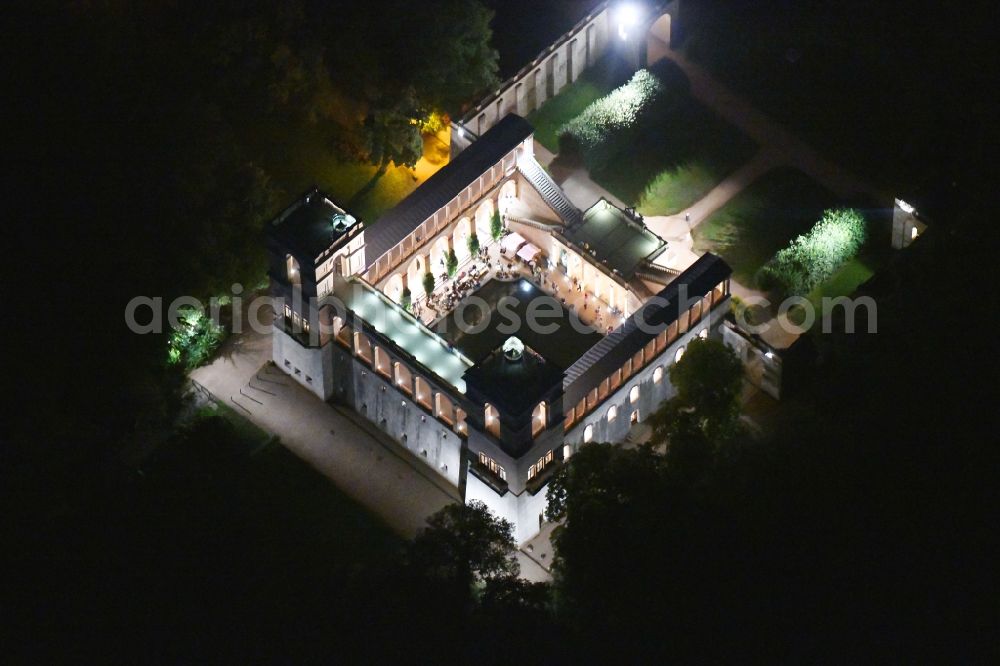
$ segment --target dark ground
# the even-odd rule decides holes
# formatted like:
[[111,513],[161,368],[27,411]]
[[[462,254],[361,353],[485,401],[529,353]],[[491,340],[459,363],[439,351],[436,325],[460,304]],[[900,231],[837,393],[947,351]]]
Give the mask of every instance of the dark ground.
[[[539,307],[538,323],[548,328],[550,323],[556,325],[556,330],[550,333],[532,331],[527,322],[528,305],[541,291],[535,284],[530,291],[524,291],[522,286],[532,284],[524,279],[509,283],[492,280],[474,294],[484,300],[490,305],[490,314],[487,325],[480,330],[482,318],[479,308],[471,307],[461,315],[468,326],[459,327],[459,310],[453,311],[444,322],[445,328],[435,328],[475,363],[503,344],[508,337],[515,335],[546,359],[563,369],[567,369],[581,356],[602,338],[601,334],[593,331],[584,333],[574,329],[570,321],[571,313],[554,298],[548,297],[545,307]],[[513,311],[521,323],[515,332],[502,333],[499,329],[509,327],[509,319],[497,311],[497,306],[505,297],[509,298],[503,312]],[[559,312],[558,316],[546,316],[555,307]]]
[[532,60],[556,39],[583,18],[597,3],[590,0],[487,0],[484,4],[496,10],[496,16],[491,25],[494,33],[494,45],[500,53],[500,76],[502,80],[510,77]]

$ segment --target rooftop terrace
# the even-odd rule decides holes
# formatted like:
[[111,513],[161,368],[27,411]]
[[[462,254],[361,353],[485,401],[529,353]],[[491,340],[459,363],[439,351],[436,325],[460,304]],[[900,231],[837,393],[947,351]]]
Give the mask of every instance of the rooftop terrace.
[[290,206],[272,222],[271,233],[288,247],[294,249],[301,255],[316,259],[341,238],[354,233],[361,228],[356,219],[331,201],[322,191],[314,188]]
[[582,249],[590,253],[595,260],[628,280],[634,276],[636,269],[644,259],[652,260],[667,248],[667,243],[639,222],[621,210],[602,199],[584,213],[583,221],[566,229],[562,235]]
[[456,349],[383,294],[362,280],[352,278],[344,283],[344,287],[336,292],[346,307],[370,324],[380,333],[427,368],[461,392],[465,392],[464,374],[474,363]]

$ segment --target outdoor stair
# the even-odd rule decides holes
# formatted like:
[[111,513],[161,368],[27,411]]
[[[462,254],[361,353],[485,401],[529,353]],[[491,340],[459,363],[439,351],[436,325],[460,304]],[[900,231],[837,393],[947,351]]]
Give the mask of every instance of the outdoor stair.
[[583,218],[582,212],[571,203],[562,190],[552,179],[546,171],[531,157],[524,157],[519,160],[517,168],[526,179],[538,192],[542,198],[564,221],[569,226],[581,222]]
[[635,276],[665,285],[668,284],[679,275],[681,271],[650,263],[646,262],[635,270]]
[[541,230],[548,231],[559,230],[563,228],[560,224],[553,222],[543,221],[517,216],[505,215],[505,219],[510,222],[521,224]]

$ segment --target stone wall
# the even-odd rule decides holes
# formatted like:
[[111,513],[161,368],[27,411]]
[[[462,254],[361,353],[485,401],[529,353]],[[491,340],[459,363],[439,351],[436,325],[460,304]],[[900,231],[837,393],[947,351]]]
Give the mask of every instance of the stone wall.
[[533,494],[525,490],[518,495],[509,491],[501,496],[473,474],[469,473],[466,483],[465,502],[482,501],[496,515],[511,522],[514,526],[514,538],[519,545],[537,534],[540,526],[539,516],[543,516],[547,505],[545,486]]
[[752,336],[739,329],[728,320],[721,328],[723,342],[733,350],[742,362],[747,380],[753,385],[759,388],[776,400],[780,400],[782,383],[783,360],[780,354],[756,336]]
[[927,225],[915,208],[909,204],[897,198],[895,199],[891,226],[891,244],[894,249],[902,249],[910,245],[926,229]]
[[332,395],[333,379],[330,370],[332,344],[329,343],[322,347],[307,347],[285,332],[277,322],[272,326],[272,359],[276,365],[296,381],[322,399],[327,400]]
[[[331,373],[334,378],[332,393],[334,398],[350,407],[383,431],[456,487],[459,485],[463,444],[462,437],[393,385],[391,381],[360,362],[351,352],[335,343],[326,345],[331,349]],[[437,392],[441,387],[432,385],[432,389]]]
[[610,42],[608,2],[597,5],[594,11],[557,39],[549,47],[491,94],[485,98],[451,126],[451,152],[452,158],[494,125],[503,116],[510,113],[526,116],[562,90],[567,84],[573,82],[605,52]]
[[[714,307],[707,318],[697,323],[693,328],[666,347],[659,356],[626,381],[602,403],[565,433],[565,442],[575,452],[584,442],[584,433],[589,425],[592,429],[591,442],[622,442],[631,428],[631,414],[638,410],[638,421],[643,421],[665,401],[673,397],[676,392],[669,379],[669,368],[674,363],[678,349],[685,346],[707,328],[709,337],[720,339],[720,327],[729,307],[728,297]],[[630,399],[630,392],[635,386],[639,386],[639,399],[633,403]],[[617,411],[616,417],[611,421],[607,419],[609,410],[613,405]],[[663,374],[658,381],[653,381],[658,367]]]
[[[543,105],[546,101],[560,92],[566,85],[575,81],[607,51],[617,38],[615,22],[610,2],[605,1],[597,5],[587,16],[558,38],[532,61],[473,107],[462,117],[451,124],[451,156],[454,157],[508,113],[526,116]],[[642,54],[634,64],[638,66],[645,61],[645,45],[650,31],[662,42],[669,46],[679,10],[679,0],[650,2],[651,8],[636,33],[643,36],[639,43]],[[669,20],[659,21],[666,14]]]

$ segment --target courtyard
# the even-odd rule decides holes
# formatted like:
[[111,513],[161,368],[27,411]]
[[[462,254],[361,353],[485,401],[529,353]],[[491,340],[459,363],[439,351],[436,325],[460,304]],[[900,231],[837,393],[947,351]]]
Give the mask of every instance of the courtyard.
[[[846,201],[800,171],[791,167],[779,167],[766,173],[692,229],[693,248],[697,253],[712,252],[725,258],[733,269],[733,278],[749,291],[758,289],[758,272],[774,255],[798,236],[809,231],[826,210],[854,203],[867,217],[868,239],[857,256],[850,259],[829,278],[805,296],[819,310],[824,297],[849,296],[887,261],[890,245],[884,230],[888,223],[881,211],[860,201]],[[798,320],[797,311],[793,309],[792,320]]]
[[686,75],[672,60],[664,59],[648,68],[662,84],[663,90],[625,131],[613,133],[601,147],[599,160],[589,160],[561,149],[559,135],[564,126],[626,81],[629,77],[612,75],[621,56],[610,54],[597,65],[530,116],[528,120],[536,124],[536,139],[548,150],[559,154],[549,168],[558,182],[564,180],[576,169],[585,168],[594,182],[626,205],[635,207],[645,215],[671,215],[684,210],[702,198],[729,174],[751,158],[758,146],[737,128],[724,120],[691,94],[691,84]]
[[[491,280],[473,294],[488,308],[458,306],[435,326],[436,331],[476,363],[501,345],[511,334],[519,337],[525,344],[562,368],[567,368],[602,338],[601,334],[586,324],[554,296],[547,293],[537,284],[523,277],[511,281]],[[541,326],[528,326],[529,310]]]
[[836,206],[840,201],[837,196],[800,171],[792,168],[777,168],[766,173],[695,227],[692,232],[694,250],[699,253],[711,251],[722,256],[733,269],[734,278],[746,286],[753,287],[758,270],[780,249],[796,236],[807,231],[819,218],[823,210]]

